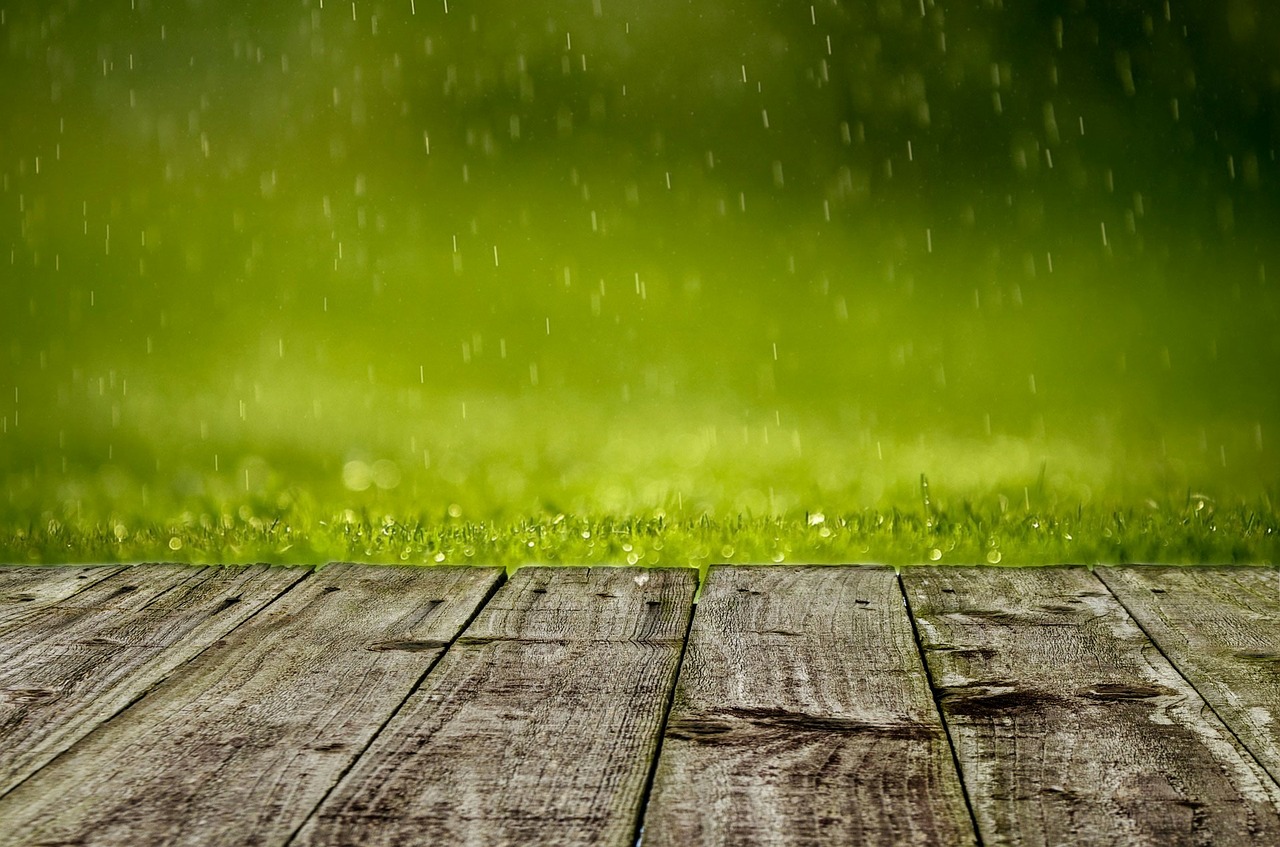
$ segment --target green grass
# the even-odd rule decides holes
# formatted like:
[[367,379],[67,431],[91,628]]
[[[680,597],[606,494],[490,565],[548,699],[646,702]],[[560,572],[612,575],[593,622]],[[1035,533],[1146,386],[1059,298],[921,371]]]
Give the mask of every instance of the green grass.
[[565,393],[470,397],[462,420],[460,397],[423,396],[401,387],[326,387],[320,405],[347,412],[313,419],[298,413],[290,394],[264,395],[245,418],[201,395],[157,399],[130,385],[134,413],[112,426],[93,423],[115,403],[109,393],[47,414],[67,426],[62,431],[28,427],[6,434],[7,473],[0,476],[0,562],[144,561],[321,563],[339,560],[380,563],[520,565],[538,563],[704,566],[718,562],[854,562],[1028,565],[1059,563],[1273,563],[1280,560],[1280,519],[1270,478],[1271,451],[1249,426],[1165,426],[1152,434],[1094,424],[1084,440],[1079,427],[1047,432],[962,432],[950,415],[928,430],[868,422],[855,426],[817,406],[726,415],[727,401],[606,403]]
[[[740,449],[713,450],[698,475],[683,476],[662,461],[688,461],[688,453],[663,457],[672,446],[658,441],[638,451],[634,467],[617,461],[606,486],[598,472],[574,481],[544,477],[529,484],[576,507],[561,511],[545,502],[522,513],[511,508],[511,487],[462,484],[440,496],[446,468],[393,480],[384,475],[373,485],[367,463],[346,463],[341,486],[311,480],[299,486],[258,456],[220,478],[177,475],[174,487],[131,484],[121,469],[63,484],[54,509],[11,508],[0,525],[0,560],[15,562],[128,562],[132,561],[322,563],[334,561],[429,565],[617,564],[704,567],[714,563],[923,563],[1028,566],[1062,563],[1274,563],[1280,560],[1280,516],[1268,491],[1252,500],[1227,500],[1188,490],[1180,496],[1082,502],[1089,490],[1070,473],[1049,472],[1047,462],[999,490],[954,492],[922,475],[907,483],[892,467],[853,485],[808,495],[814,505],[804,509],[788,480],[822,481],[821,460],[786,457],[787,448],[746,461]],[[867,485],[883,492],[879,507],[823,509],[821,501],[840,503],[865,495]],[[957,455],[980,465],[983,459],[953,445],[947,455],[931,457],[958,477]],[[491,451],[480,465],[492,468],[505,463]],[[431,497],[409,493],[420,486],[437,489]],[[730,484],[710,494],[699,483]],[[762,494],[762,478],[781,485]],[[240,478],[253,492],[237,491]],[[1007,457],[1009,444],[993,453]]]
[[1237,505],[1221,509],[1197,498],[1182,506],[1116,510],[1095,507],[1062,514],[963,502],[956,509],[912,512],[870,510],[844,514],[720,519],[676,516],[624,517],[538,514],[521,519],[478,522],[442,516],[393,517],[354,511],[322,515],[302,506],[257,510],[247,505],[231,512],[187,513],[172,522],[134,524],[65,523],[55,520],[10,532],[0,542],[0,556],[11,561],[127,562],[132,561],[320,563],[338,561],[431,565],[614,564],[705,567],[714,563],[832,563],[847,562],[1036,565],[1060,563],[1274,563],[1280,559],[1280,518],[1268,504]]

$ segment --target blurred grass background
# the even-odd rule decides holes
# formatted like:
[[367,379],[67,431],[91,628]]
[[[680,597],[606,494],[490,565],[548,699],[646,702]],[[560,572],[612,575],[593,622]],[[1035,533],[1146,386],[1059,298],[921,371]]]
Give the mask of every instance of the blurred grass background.
[[1276,561],[1280,347],[1275,294],[1280,13],[1264,2],[906,2],[558,4],[534,2],[49,3],[0,1],[0,268],[0,558],[19,561],[111,559],[466,561],[922,561]]

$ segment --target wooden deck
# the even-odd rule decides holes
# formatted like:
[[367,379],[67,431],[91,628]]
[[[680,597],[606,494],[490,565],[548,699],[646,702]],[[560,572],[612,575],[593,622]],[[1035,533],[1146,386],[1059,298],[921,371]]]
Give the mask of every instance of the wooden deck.
[[0,568],[0,845],[474,845],[1280,844],[1280,572],[1273,568],[990,568],[714,567],[695,608],[696,572],[686,570],[525,568],[507,580],[500,569],[331,566],[323,568],[131,566]]

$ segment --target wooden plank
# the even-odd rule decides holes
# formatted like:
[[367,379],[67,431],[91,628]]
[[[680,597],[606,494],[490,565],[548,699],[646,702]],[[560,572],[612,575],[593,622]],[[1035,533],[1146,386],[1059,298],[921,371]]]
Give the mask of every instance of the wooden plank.
[[125,568],[121,565],[97,566],[22,566],[0,565],[0,638],[9,630],[11,621],[19,625],[30,616],[33,610],[63,601],[73,594],[117,573]]
[[524,568],[500,590],[300,833],[295,845],[500,844],[632,845],[644,791],[687,628],[696,581],[695,571],[624,568]]
[[36,774],[0,801],[0,845],[68,844],[199,845],[284,845],[463,627],[502,575],[502,569],[369,567],[330,565],[194,659],[148,695]]
[[894,570],[887,567],[713,567],[698,606],[667,729],[644,828],[644,845],[973,844],[975,834],[944,730],[935,706]]
[[0,648],[0,796],[160,681],[171,671],[232,630],[305,575],[307,569],[258,566],[200,568],[178,565],[152,565],[127,568],[55,603],[40,604],[9,620]]
[[902,576],[982,839],[987,844],[1249,845],[1280,842],[1280,789],[1206,706],[1193,687],[1161,656],[1102,583],[1082,568],[1014,569],[906,568]]
[[1273,568],[1107,567],[1095,571],[1173,663],[1276,780],[1280,781],[1280,570]]
[[125,565],[0,565],[0,601],[17,603],[42,602],[54,597],[66,596],[125,568]]

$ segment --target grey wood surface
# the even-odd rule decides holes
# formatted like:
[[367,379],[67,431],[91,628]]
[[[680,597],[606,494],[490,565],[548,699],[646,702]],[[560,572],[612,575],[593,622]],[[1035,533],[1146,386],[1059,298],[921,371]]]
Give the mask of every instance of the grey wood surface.
[[933,701],[939,701],[984,844],[1280,844],[1280,790],[1275,779],[1280,574],[1274,569],[1186,568],[1042,569],[912,568],[902,574],[929,672],[926,680],[893,574],[874,567],[715,568],[685,646],[694,582],[692,571],[522,568],[446,651],[446,646],[498,578],[497,572],[348,566],[322,569],[148,567],[0,567],[0,846],[153,844],[630,844],[646,800],[645,844],[968,843],[974,836]]
[[502,573],[501,569],[357,567],[338,565],[325,568],[177,671],[168,680],[0,800],[0,845],[66,844],[135,847],[155,845],[283,845],[337,781],[487,597]]
[[301,831],[297,845],[478,844],[631,845],[686,631],[697,579],[693,571],[620,568],[523,568],[504,585]]
[[1174,664],[1276,780],[1280,780],[1280,570],[1273,568],[1190,568],[1176,567],[1099,568],[1095,571]]
[[64,597],[98,580],[109,576],[124,569],[126,565],[20,565],[2,564],[0,568],[0,601],[22,603],[54,597]]
[[187,660],[243,622],[308,572],[304,568],[151,566],[123,569],[55,602],[27,604],[33,607],[9,618],[0,641],[0,796],[101,723],[105,722]]
[[10,620],[18,623],[29,618],[33,610],[61,601],[99,581],[123,570],[122,565],[98,566],[26,566],[0,565],[0,638],[8,631]]
[[1280,789],[1151,643],[1099,580],[1082,568],[990,569],[932,567],[904,569],[902,577],[983,841],[987,844],[1255,845],[1280,843]]
[[644,831],[644,845],[789,845],[972,844],[975,836],[949,746],[934,703],[895,572],[887,567],[713,567],[698,605],[667,728]]

